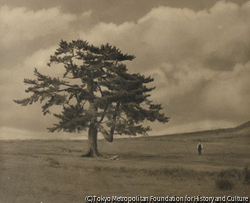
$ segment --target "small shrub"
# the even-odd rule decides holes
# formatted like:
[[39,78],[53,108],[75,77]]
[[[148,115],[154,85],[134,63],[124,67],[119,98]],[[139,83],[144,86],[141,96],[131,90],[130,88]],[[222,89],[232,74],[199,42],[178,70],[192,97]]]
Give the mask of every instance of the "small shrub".
[[93,171],[96,172],[101,172],[102,170],[103,169],[99,166],[94,166]]
[[235,169],[230,169],[232,170],[222,170],[218,175],[219,178],[235,178],[239,180],[241,177],[241,173],[240,171]]
[[250,171],[248,170],[248,166],[246,165],[243,170],[243,180],[245,184],[250,184]]
[[234,183],[230,180],[226,178],[220,178],[216,180],[216,187],[221,190],[232,190],[234,186]]
[[53,158],[47,158],[46,161],[50,163],[48,164],[52,167],[56,168],[60,167],[59,161]]
[[120,172],[124,173],[122,172],[128,172],[128,168],[127,170],[124,166],[120,166],[119,171]]
[[171,170],[167,168],[163,168],[163,170],[162,168],[160,172],[164,175],[168,176],[172,174],[172,171]]

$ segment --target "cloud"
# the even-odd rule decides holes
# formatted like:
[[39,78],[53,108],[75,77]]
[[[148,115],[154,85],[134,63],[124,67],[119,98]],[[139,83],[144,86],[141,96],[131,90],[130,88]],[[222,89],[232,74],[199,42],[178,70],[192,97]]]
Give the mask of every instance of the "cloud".
[[[56,68],[46,66],[49,61],[49,57],[56,50],[57,46],[53,46],[46,49],[41,49],[34,53],[30,56],[26,57],[21,63],[10,69],[0,69],[0,81],[1,87],[0,91],[1,95],[5,95],[1,100],[1,113],[0,122],[1,126],[15,126],[21,129],[29,129],[33,131],[46,131],[46,128],[50,126],[57,121],[51,116],[46,116],[45,118],[42,114],[41,105],[37,103],[27,107],[23,107],[13,102],[13,99],[17,100],[25,98],[30,96],[30,94],[25,93],[25,90],[28,87],[24,85],[23,80],[24,78],[35,79],[34,72],[35,66],[41,73],[46,74],[53,76],[58,76],[58,74],[62,75],[65,71],[58,67]],[[15,111],[12,110],[15,109]]]
[[61,66],[55,68],[51,67],[48,67],[47,64],[50,60],[50,56],[54,54],[54,53],[58,47],[58,45],[56,46],[52,46],[45,49],[41,49],[35,52],[30,56],[26,57],[23,62],[22,67],[26,67],[25,68],[27,71],[26,75],[28,75],[28,71],[33,73],[34,68],[37,68],[41,73],[49,75],[52,77],[56,77],[64,75],[63,74],[65,69]]
[[[249,93],[242,93],[250,88],[249,79],[248,63],[250,60],[250,1],[240,6],[236,4],[219,1],[210,9],[196,12],[190,9],[180,9],[161,6],[153,9],[146,15],[142,17],[136,22],[127,22],[120,25],[109,23],[100,23],[88,32],[83,32],[80,34],[81,38],[85,39],[96,45],[108,42],[117,46],[124,52],[136,55],[136,58],[128,67],[131,72],[141,72],[142,74],[151,75],[155,78],[154,84],[157,88],[152,94],[152,98],[157,102],[163,103],[166,115],[172,116],[173,123],[184,125],[184,122],[205,122],[207,127],[210,119],[212,126],[218,127],[214,121],[225,127],[234,120],[238,120],[238,122],[245,122],[249,117]],[[195,125],[192,125],[194,131]]]
[[0,32],[1,44],[5,47],[11,47],[24,41],[30,41],[40,37],[47,37],[52,34],[59,33],[68,29],[71,21],[77,20],[75,14],[66,14],[61,12],[59,8],[54,7],[54,8],[45,9],[41,10],[35,12],[24,7],[10,8],[6,5],[1,7],[0,11],[1,15],[1,21]]
[[81,14],[80,19],[83,18],[90,18],[93,12],[94,11],[91,10],[87,11]]
[[[25,58],[14,67],[5,67],[0,70],[1,76],[0,74],[1,81],[0,83],[2,87],[11,88],[15,86],[16,91],[19,91],[18,87],[23,80],[23,78],[29,78],[34,77],[33,74],[34,68],[37,68],[41,70],[45,69],[45,71],[55,71],[53,72],[57,71],[48,67],[47,64],[49,61],[50,57],[54,52],[56,50],[57,46],[51,46],[53,47],[49,47],[46,49],[41,49],[35,52],[30,56],[28,56]],[[0,90],[4,91],[4,89],[7,93],[7,89],[3,88]]]
[[[166,94],[169,99],[175,97],[180,97],[191,92],[198,86],[205,81],[209,80],[217,73],[207,69],[203,69],[198,65],[194,63],[185,62],[178,64],[169,63],[167,64],[163,62],[158,68],[152,69],[144,73],[147,75],[151,75],[155,80],[155,84],[157,88],[160,91],[165,94],[158,94],[155,99],[162,97],[166,97]],[[165,100],[166,103],[169,100]]]
[[216,117],[225,119],[228,118],[234,119],[234,118],[239,116],[244,118],[246,122],[249,117],[250,107],[249,103],[250,101],[250,94],[249,90],[250,86],[250,63],[249,61],[246,65],[238,64],[234,67],[234,70],[230,72],[226,72],[218,73],[208,85],[204,89],[202,96],[202,102],[204,105],[206,115],[207,114],[212,118]]
[[[119,48],[122,52],[136,55],[136,60],[127,63],[130,72],[140,72],[145,75],[152,75],[155,80],[152,85],[156,87],[151,96],[153,101],[163,104],[165,114],[171,117],[170,122],[165,125],[151,124],[155,132],[180,132],[235,126],[249,120],[249,105],[250,97],[248,91],[250,87],[249,79],[250,73],[250,1],[240,6],[236,4],[219,1],[211,9],[196,11],[187,8],[181,9],[161,6],[152,10],[135,22],[131,21],[120,24],[101,22],[93,26],[88,19],[93,15],[91,10],[80,15],[62,13],[57,7],[35,12],[22,7],[11,9],[7,7],[1,7],[1,18],[3,23],[0,24],[2,43],[5,47],[29,42],[44,37],[48,40],[51,35],[55,35],[61,39],[61,33],[65,31],[68,40],[79,38],[86,40],[91,44],[98,45],[109,43]],[[22,117],[28,110],[23,107],[17,106],[10,100],[27,97],[23,91],[25,87],[20,88],[24,78],[33,78],[34,67],[38,68],[42,73],[55,75],[60,73],[60,68],[54,67],[50,68],[46,66],[50,56],[57,47],[53,43],[49,46],[36,48],[30,55],[26,57],[12,69],[1,70],[1,93],[8,96],[1,100],[2,113],[2,119],[8,127],[15,126],[21,129],[41,130],[51,126],[52,118],[43,119],[40,106],[29,107],[33,114]],[[19,112],[14,115],[7,115],[13,109]],[[13,122],[7,124],[8,119]]]
[[134,36],[136,38],[137,33],[133,33],[132,31],[135,27],[135,23],[133,22],[126,22],[120,25],[117,25],[113,23],[105,23],[101,22],[88,31],[86,32],[81,32],[79,37],[85,40],[86,40],[92,44],[97,45],[97,46],[102,44],[109,43],[109,42],[116,45],[118,42],[118,45],[121,44],[125,45],[127,43],[125,43],[128,39],[132,39],[129,41],[129,45],[131,45],[131,41]]
[[[88,32],[83,32],[80,34],[81,38],[85,39],[96,45],[109,42],[116,45],[126,52],[127,51],[135,54],[142,61],[150,65],[155,64],[155,66],[163,62],[176,64],[182,61],[187,61],[194,60],[201,63],[203,67],[211,69],[226,70],[231,70],[235,64],[241,62],[245,63],[249,60],[250,46],[250,40],[249,36],[250,30],[250,20],[248,12],[250,11],[248,2],[241,7],[236,4],[220,1],[209,10],[205,10],[196,12],[190,9],[180,9],[165,7],[161,6],[153,9],[146,15],[140,19],[136,23],[132,22],[126,22],[120,25],[116,25],[112,23],[100,23]],[[153,67],[143,66],[144,70]]]

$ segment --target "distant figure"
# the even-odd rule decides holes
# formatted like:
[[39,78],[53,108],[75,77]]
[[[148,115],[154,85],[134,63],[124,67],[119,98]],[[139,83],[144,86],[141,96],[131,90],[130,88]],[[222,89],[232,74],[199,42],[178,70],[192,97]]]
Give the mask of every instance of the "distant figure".
[[201,155],[201,152],[203,148],[203,146],[200,142],[197,146],[198,151],[198,155]]

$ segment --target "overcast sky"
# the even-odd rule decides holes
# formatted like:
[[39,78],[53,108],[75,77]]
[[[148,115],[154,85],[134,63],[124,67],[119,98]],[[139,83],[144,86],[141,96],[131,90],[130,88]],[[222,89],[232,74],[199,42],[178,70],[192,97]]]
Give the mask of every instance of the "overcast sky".
[[171,117],[167,124],[149,123],[153,129],[148,135],[206,130],[219,128],[234,127],[250,120],[250,1],[241,0],[233,1],[203,0],[70,0],[35,0],[0,0],[0,79],[1,90],[0,105],[1,110],[0,119],[0,139],[51,138],[83,138],[85,134],[48,133],[46,128],[57,122],[53,116],[43,116],[40,103],[26,107],[15,104],[12,100],[25,98],[30,96],[23,91],[28,87],[23,84],[23,78],[34,78],[33,71],[35,67],[43,74],[56,73],[62,75],[64,70],[57,69],[53,70],[46,65],[61,39],[69,41],[79,39],[87,40],[92,44],[97,46],[108,43],[117,47],[124,53],[135,55],[136,59],[126,65],[130,73],[138,72],[147,76],[151,75],[155,80],[153,84],[156,88],[151,96],[152,101],[162,104],[165,115]]

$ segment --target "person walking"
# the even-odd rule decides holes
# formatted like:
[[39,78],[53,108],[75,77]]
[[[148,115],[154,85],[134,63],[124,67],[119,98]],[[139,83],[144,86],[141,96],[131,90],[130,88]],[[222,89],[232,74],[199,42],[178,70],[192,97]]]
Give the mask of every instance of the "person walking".
[[201,155],[201,152],[203,148],[203,146],[199,141],[199,144],[197,146],[198,151],[198,155]]

